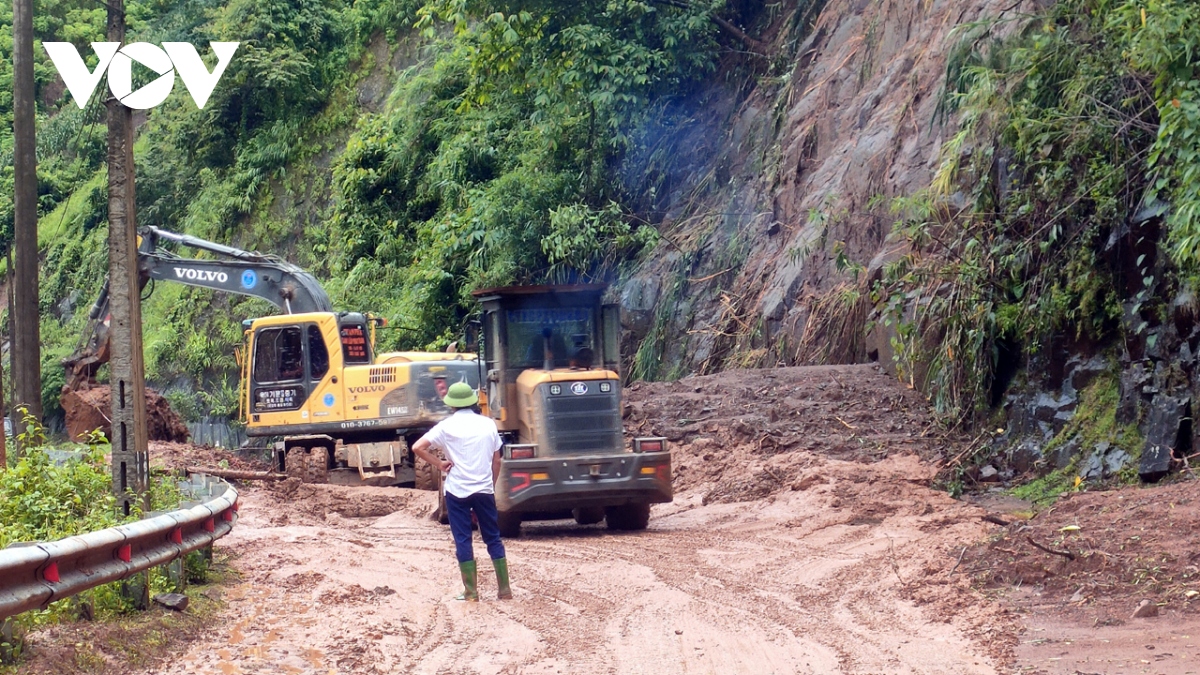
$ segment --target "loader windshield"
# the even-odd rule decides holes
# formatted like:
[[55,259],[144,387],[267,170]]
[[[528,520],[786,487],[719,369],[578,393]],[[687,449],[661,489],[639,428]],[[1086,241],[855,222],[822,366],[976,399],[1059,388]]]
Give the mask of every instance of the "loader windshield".
[[541,368],[544,364],[544,355],[548,335],[554,368],[566,368],[584,350],[594,351],[592,311],[585,307],[568,307],[564,308],[512,309],[506,312],[509,368]]

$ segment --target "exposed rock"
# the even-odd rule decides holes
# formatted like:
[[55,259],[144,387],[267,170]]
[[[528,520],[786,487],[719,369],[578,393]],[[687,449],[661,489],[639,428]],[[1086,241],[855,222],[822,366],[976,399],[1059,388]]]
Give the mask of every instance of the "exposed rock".
[[620,301],[622,309],[621,315],[625,328],[637,335],[644,335],[649,329],[653,320],[655,305],[657,301],[661,282],[658,277],[644,277],[630,280],[622,289]]
[[979,482],[995,482],[999,481],[999,471],[991,465],[984,465],[979,472]]
[[1034,401],[1034,418],[1040,421],[1051,422],[1059,418],[1064,413],[1072,416],[1077,402],[1077,397],[1072,394],[1064,393],[1063,397],[1057,398],[1049,394],[1040,393]]
[[1071,462],[1073,458],[1079,451],[1079,442],[1078,438],[1073,438],[1055,449],[1050,456],[1050,460],[1053,464],[1055,468],[1060,469],[1066,468]]
[[1085,388],[1099,375],[1108,370],[1108,362],[1101,357],[1097,356],[1085,360],[1077,356],[1071,358],[1066,365],[1067,373],[1063,383],[1063,390],[1064,394],[1069,392],[1073,394]]
[[1146,370],[1142,363],[1138,362],[1131,365],[1120,374],[1119,400],[1117,414],[1117,421],[1122,424],[1129,424],[1135,422],[1138,418],[1139,404],[1143,388],[1151,381],[1151,375]]
[[1180,428],[1184,417],[1188,415],[1190,399],[1158,395],[1152,400],[1146,424],[1146,442],[1139,467],[1139,474],[1143,480],[1153,482],[1169,473],[1173,450],[1180,444]]
[[1104,458],[1104,470],[1106,476],[1111,476],[1116,474],[1127,465],[1132,458],[1127,452],[1119,448],[1112,448],[1106,454]]
[[1079,475],[1086,480],[1097,480],[1103,477],[1104,466],[1102,454],[1092,452],[1082,463],[1079,468]]
[[[961,3],[937,2],[929,5],[856,3],[845,13],[815,9],[821,20],[784,11],[764,33],[797,57],[781,83],[748,90],[714,86],[711,104],[675,137],[676,153],[659,203],[670,233],[635,274],[622,284],[622,308],[633,309],[624,294],[656,277],[664,281],[654,305],[670,323],[662,354],[664,373],[677,366],[690,371],[716,370],[746,326],[763,326],[755,346],[787,364],[811,357],[809,348],[842,350],[848,360],[862,360],[872,353],[888,368],[887,339],[873,339],[870,349],[856,340],[852,346],[799,310],[851,279],[836,267],[830,249],[839,241],[852,261],[870,266],[868,277],[888,258],[906,252],[888,234],[893,217],[877,198],[912,194],[928,185],[946,138],[956,132],[952,119],[937,116],[947,57],[960,41],[954,27],[1005,11],[1005,5],[984,0]],[[720,219],[687,217],[700,193],[725,216]],[[666,291],[683,274],[688,282],[684,296],[697,299],[691,307]],[[865,313],[852,319],[845,335],[858,335],[868,320]],[[650,306],[644,306],[643,315],[627,319],[627,325],[649,326]],[[862,46],[865,26],[878,26],[868,50]],[[777,160],[764,172],[760,158],[767,151]],[[924,376],[919,363],[907,374],[920,383]],[[936,120],[927,126],[904,123],[907,118]],[[780,86],[793,93],[780,97]],[[965,203],[968,194],[951,198]]]
[[[1032,398],[1026,393],[1009,396],[1007,404],[1009,411],[1009,432],[1016,438],[1028,437],[1041,439],[1047,442],[1053,435],[1053,431],[1050,421],[1058,411],[1056,399],[1047,394],[1040,394]],[[1042,403],[1049,407],[1043,407],[1038,403]],[[1044,418],[1039,420],[1039,415]]]
[[1039,460],[1043,458],[1043,453],[1041,445],[1032,439],[1025,439],[1016,445],[1011,451],[1009,462],[1012,468],[1018,472],[1025,472],[1031,470]]
[[1133,613],[1132,618],[1148,618],[1158,616],[1159,613],[1158,606],[1149,600],[1142,600]]
[[185,611],[189,604],[189,597],[180,593],[166,593],[156,595],[152,598],[154,602],[174,611]]
[[1160,361],[1168,357],[1168,351],[1171,341],[1165,338],[1167,331],[1160,327],[1148,331],[1146,336],[1145,347],[1145,356],[1155,361]]
[[1129,454],[1120,448],[1112,446],[1109,442],[1099,442],[1095,447],[1093,451],[1086,459],[1080,468],[1079,475],[1088,480],[1096,480],[1113,476],[1125,466],[1131,458]]

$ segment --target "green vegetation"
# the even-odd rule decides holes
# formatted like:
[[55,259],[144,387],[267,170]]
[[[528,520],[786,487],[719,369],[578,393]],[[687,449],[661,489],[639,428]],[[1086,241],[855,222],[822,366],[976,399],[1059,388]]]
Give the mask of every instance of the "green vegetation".
[[[345,279],[339,297],[357,297],[385,315],[402,317],[414,330],[393,339],[410,345],[443,344],[457,332],[465,314],[473,310],[469,292],[476,288],[522,282],[565,281],[602,277],[656,238],[653,228],[639,227],[623,204],[628,198],[621,181],[620,159],[646,142],[636,133],[648,111],[711,70],[715,47],[712,25],[702,4],[683,9],[648,3],[472,2],[449,0],[427,4],[419,12],[430,61],[401,73],[385,112],[361,118],[333,172],[338,200],[330,218],[334,275]],[[454,33],[438,38],[438,20],[449,22]]]
[[[1051,334],[1085,342],[1100,342],[1156,324],[1164,297],[1182,284],[1194,284],[1200,215],[1197,149],[1200,139],[1195,55],[1200,44],[1200,8],[1183,0],[1141,3],[1124,0],[1063,0],[1040,15],[964,26],[960,48],[949,58],[944,109],[961,121],[958,133],[943,145],[941,164],[928,190],[895,203],[902,219],[896,230],[912,244],[915,253],[890,266],[875,298],[888,303],[888,321],[899,325],[896,353],[908,373],[928,367],[926,386],[939,410],[954,422],[976,420],[989,401],[987,393],[1003,347],[1035,355]],[[1136,273],[1114,266],[1104,249],[1116,229],[1155,197],[1170,205],[1167,223],[1173,260],[1157,267],[1152,253],[1137,259],[1138,290],[1129,298],[1118,276]],[[1122,327],[1122,302],[1130,302],[1138,322]],[[1166,268],[1166,279],[1154,272]]]
[[1134,464],[1140,456],[1144,441],[1135,424],[1120,425],[1116,420],[1119,401],[1119,379],[1115,373],[1105,373],[1080,393],[1079,401],[1074,417],[1045,448],[1045,452],[1049,453],[1074,439],[1082,448],[1090,449],[1102,442],[1107,442],[1129,453]]
[[[112,487],[111,471],[107,457],[109,446],[101,444],[46,447],[44,430],[30,417],[26,416],[27,432],[15,439],[25,447],[20,459],[10,452],[10,466],[0,473],[0,549],[14,542],[49,541],[110,527],[141,518],[143,514],[138,508],[128,517],[118,517]],[[16,620],[21,630],[76,616],[82,603],[88,605],[95,616],[110,616],[130,611],[133,606],[119,593],[119,584],[108,584],[51,604],[49,609],[22,614]],[[154,476],[151,483],[150,498],[151,508],[157,510],[175,509],[181,500],[181,493],[172,478]],[[151,575],[152,593],[164,592],[175,587],[163,570],[155,569]],[[81,456],[58,463],[52,460],[47,450],[76,450]],[[203,574],[192,560],[188,570],[193,577]]]
[[[129,3],[129,41],[185,41],[202,46],[210,40],[240,41],[239,49],[205,109],[198,110],[179,83],[165,104],[148,113],[136,141],[138,222],[275,254],[305,267],[322,279],[339,309],[376,312],[399,328],[379,335],[383,349],[441,347],[456,336],[472,306],[470,290],[489,285],[607,278],[657,239],[656,231],[634,215],[642,175],[625,167],[628,156],[652,156],[662,130],[687,119],[673,104],[715,68],[718,0],[685,3],[626,0],[599,4],[551,1],[397,0],[143,0]],[[84,111],[51,87],[55,70],[39,45],[34,48],[38,60],[40,224],[43,265],[44,407],[57,411],[62,358],[74,350],[106,263],[105,127],[99,92]],[[143,306],[147,376],[152,383],[192,382],[202,391],[234,391],[241,320],[275,311],[261,301],[159,283]],[[95,64],[87,43],[103,38],[104,7],[84,0],[37,0],[37,40],[70,40]],[[11,184],[11,9],[0,7],[0,123],[0,187]],[[229,413],[228,397],[175,394],[171,397],[190,417]],[[11,239],[11,190],[0,189],[0,247]]]
[[1077,461],[1073,461],[1070,465],[1052,471],[1044,476],[1016,488],[1012,492],[1015,497],[1028,501],[1039,506],[1045,506],[1053,503],[1064,493],[1078,490],[1083,485],[1077,474]]
[[1013,495],[1040,505],[1051,503],[1063,492],[1076,491],[1089,487],[1079,472],[1080,457],[1088,455],[1100,442],[1106,442],[1128,453],[1130,458],[1125,468],[1115,477],[1116,482],[1131,483],[1137,481],[1136,466],[1145,442],[1135,424],[1122,425],[1117,422],[1117,409],[1119,401],[1118,376],[1111,372],[1099,377],[1080,393],[1078,405],[1074,417],[1043,449],[1044,456],[1050,457],[1063,446],[1073,443],[1080,449],[1068,466],[1054,470],[1038,479],[1013,490]]

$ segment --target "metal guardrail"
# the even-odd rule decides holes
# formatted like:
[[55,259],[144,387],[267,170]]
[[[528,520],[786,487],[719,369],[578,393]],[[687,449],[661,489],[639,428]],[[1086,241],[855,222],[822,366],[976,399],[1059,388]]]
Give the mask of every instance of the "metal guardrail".
[[164,565],[186,554],[204,547],[230,532],[237,518],[238,493],[230,484],[207,476],[193,475],[190,481],[180,485],[198,500],[184,503],[180,509],[120,526],[50,542],[16,545],[0,551],[0,619],[46,606],[53,602],[103,584],[124,579],[149,568]]

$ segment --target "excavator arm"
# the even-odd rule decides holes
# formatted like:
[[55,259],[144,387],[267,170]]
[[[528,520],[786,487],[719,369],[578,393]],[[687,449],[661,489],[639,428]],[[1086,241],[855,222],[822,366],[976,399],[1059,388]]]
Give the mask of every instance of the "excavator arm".
[[[143,288],[153,279],[261,298],[277,306],[286,313],[299,313],[332,311],[332,302],[312,274],[275,256],[247,251],[152,227],[140,229],[138,252],[139,287]],[[88,325],[75,352],[63,362],[67,371],[66,386],[71,389],[83,388],[92,380],[98,368],[109,360],[109,283],[107,278],[88,314]],[[183,258],[159,246],[163,240],[216,255],[214,259]]]

